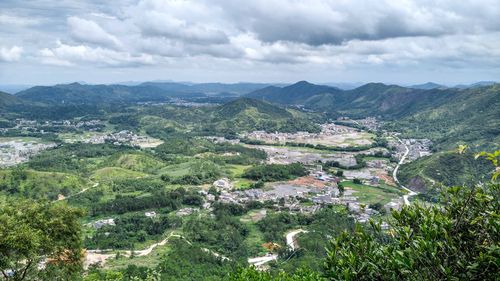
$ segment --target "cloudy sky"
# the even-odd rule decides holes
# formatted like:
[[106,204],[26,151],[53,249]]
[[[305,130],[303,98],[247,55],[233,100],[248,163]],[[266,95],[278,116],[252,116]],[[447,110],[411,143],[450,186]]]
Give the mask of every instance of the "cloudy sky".
[[167,80],[205,82],[210,81],[233,82],[241,81],[286,82],[305,80],[316,82],[367,82],[374,81],[407,84],[431,81],[450,84],[500,79],[500,0],[490,0],[262,0],[235,1],[231,0],[177,0],[109,1],[43,0],[32,1],[2,0],[0,4],[0,84],[47,84],[77,81],[93,83],[107,83],[123,81]]

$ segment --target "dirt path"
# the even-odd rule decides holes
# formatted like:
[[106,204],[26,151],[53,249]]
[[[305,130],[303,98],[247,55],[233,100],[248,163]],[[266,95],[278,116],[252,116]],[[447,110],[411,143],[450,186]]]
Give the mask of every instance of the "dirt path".
[[[128,257],[132,256],[132,251],[128,250],[122,251],[117,251],[114,253],[107,253],[113,251],[112,249],[106,250],[95,249],[97,250],[87,250],[84,263],[84,268],[88,268],[89,265],[99,263],[102,265],[104,265],[107,259],[115,257],[117,253],[123,256]],[[133,251],[133,255],[137,257],[146,256],[152,253],[152,252],[156,247],[165,245],[169,239],[173,237],[180,238],[190,245],[192,245],[191,242],[181,235],[170,233],[166,238],[159,242],[154,244],[143,250]],[[205,248],[201,248],[202,250],[211,254],[223,260],[230,260],[229,258],[224,256],[209,249]]]
[[78,192],[72,195],[66,196],[68,197],[62,196],[58,197],[57,201],[60,201],[67,200],[67,199],[83,193],[90,189],[90,188],[94,188],[99,186],[99,183],[95,183],[90,187],[85,188]]

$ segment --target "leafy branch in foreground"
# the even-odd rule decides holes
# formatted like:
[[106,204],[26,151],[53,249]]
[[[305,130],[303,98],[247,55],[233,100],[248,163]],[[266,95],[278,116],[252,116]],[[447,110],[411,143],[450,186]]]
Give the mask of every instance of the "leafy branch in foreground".
[[[500,198],[500,185],[494,176],[492,182],[486,185],[476,185],[471,188],[463,187],[448,187],[442,192],[440,205],[426,206],[415,204],[393,212],[388,233],[382,230],[379,224],[371,221],[371,233],[359,226],[353,235],[345,233],[332,241],[325,265],[327,272],[326,277],[332,280],[495,280],[500,274]],[[496,166],[498,172],[498,151],[492,154],[482,153]]]
[[68,207],[62,204],[41,203],[29,200],[9,199],[0,203],[0,272],[5,280],[71,280],[80,274],[82,266],[81,227],[78,220],[83,214],[81,210]]

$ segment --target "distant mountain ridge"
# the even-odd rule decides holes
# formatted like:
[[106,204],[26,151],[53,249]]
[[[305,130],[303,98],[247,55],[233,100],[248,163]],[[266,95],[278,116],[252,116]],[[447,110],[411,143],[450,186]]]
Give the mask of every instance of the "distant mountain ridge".
[[242,95],[267,87],[274,85],[279,85],[283,86],[283,84],[254,83],[248,83],[244,82],[228,84],[224,83],[189,83],[167,82],[146,82],[139,84],[145,86],[151,86],[166,90],[172,90],[185,93],[194,92],[198,92],[210,95],[211,94],[225,93],[229,93],[238,95]]
[[24,102],[16,97],[16,96],[3,92],[0,91],[0,108],[3,108],[14,105],[19,105],[23,103]]
[[430,88],[428,89],[419,89],[394,85],[388,85],[381,83],[369,83],[351,90],[342,90],[332,87],[312,84],[304,81],[282,88],[278,87],[269,87],[250,93],[244,96],[278,104],[285,105],[299,105],[305,108],[317,111],[333,113],[355,117],[372,116],[380,116],[388,118],[402,117],[425,109],[441,105],[459,96],[462,91],[468,91],[468,89],[461,89],[440,87],[441,85],[431,83],[423,84],[422,88]]
[[205,95],[200,93],[187,93],[176,91],[170,91],[151,86],[143,85],[134,86],[114,85],[85,85],[77,83],[66,84],[51,86],[36,86],[20,92],[16,94],[16,97],[24,100],[49,104],[93,104],[116,103],[147,102],[162,102],[171,100],[173,98],[186,97],[184,98],[205,97]]
[[310,98],[314,96],[319,94],[330,93],[338,93],[343,90],[333,87],[321,85],[317,85],[310,83],[306,81],[300,81],[295,84],[280,88],[281,87],[272,86],[261,89],[245,95],[247,97],[256,99],[263,100],[270,102],[282,104],[304,104]]
[[418,89],[428,90],[432,89],[447,88],[449,88],[443,85],[442,85],[432,82],[428,82],[426,83],[409,86],[409,88]]

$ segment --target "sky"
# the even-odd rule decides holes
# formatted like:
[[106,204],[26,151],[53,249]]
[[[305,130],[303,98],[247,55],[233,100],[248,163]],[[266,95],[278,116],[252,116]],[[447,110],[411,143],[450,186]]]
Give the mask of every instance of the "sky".
[[115,1],[39,0],[35,1],[0,0],[0,84],[52,84],[79,81],[90,83],[106,83],[162,80],[204,82],[276,82],[289,83],[301,80],[313,82],[378,82],[404,84],[414,84],[432,81],[449,85],[489,80],[500,81],[500,1],[496,0],[260,0],[243,1],[223,0],[131,0]]

